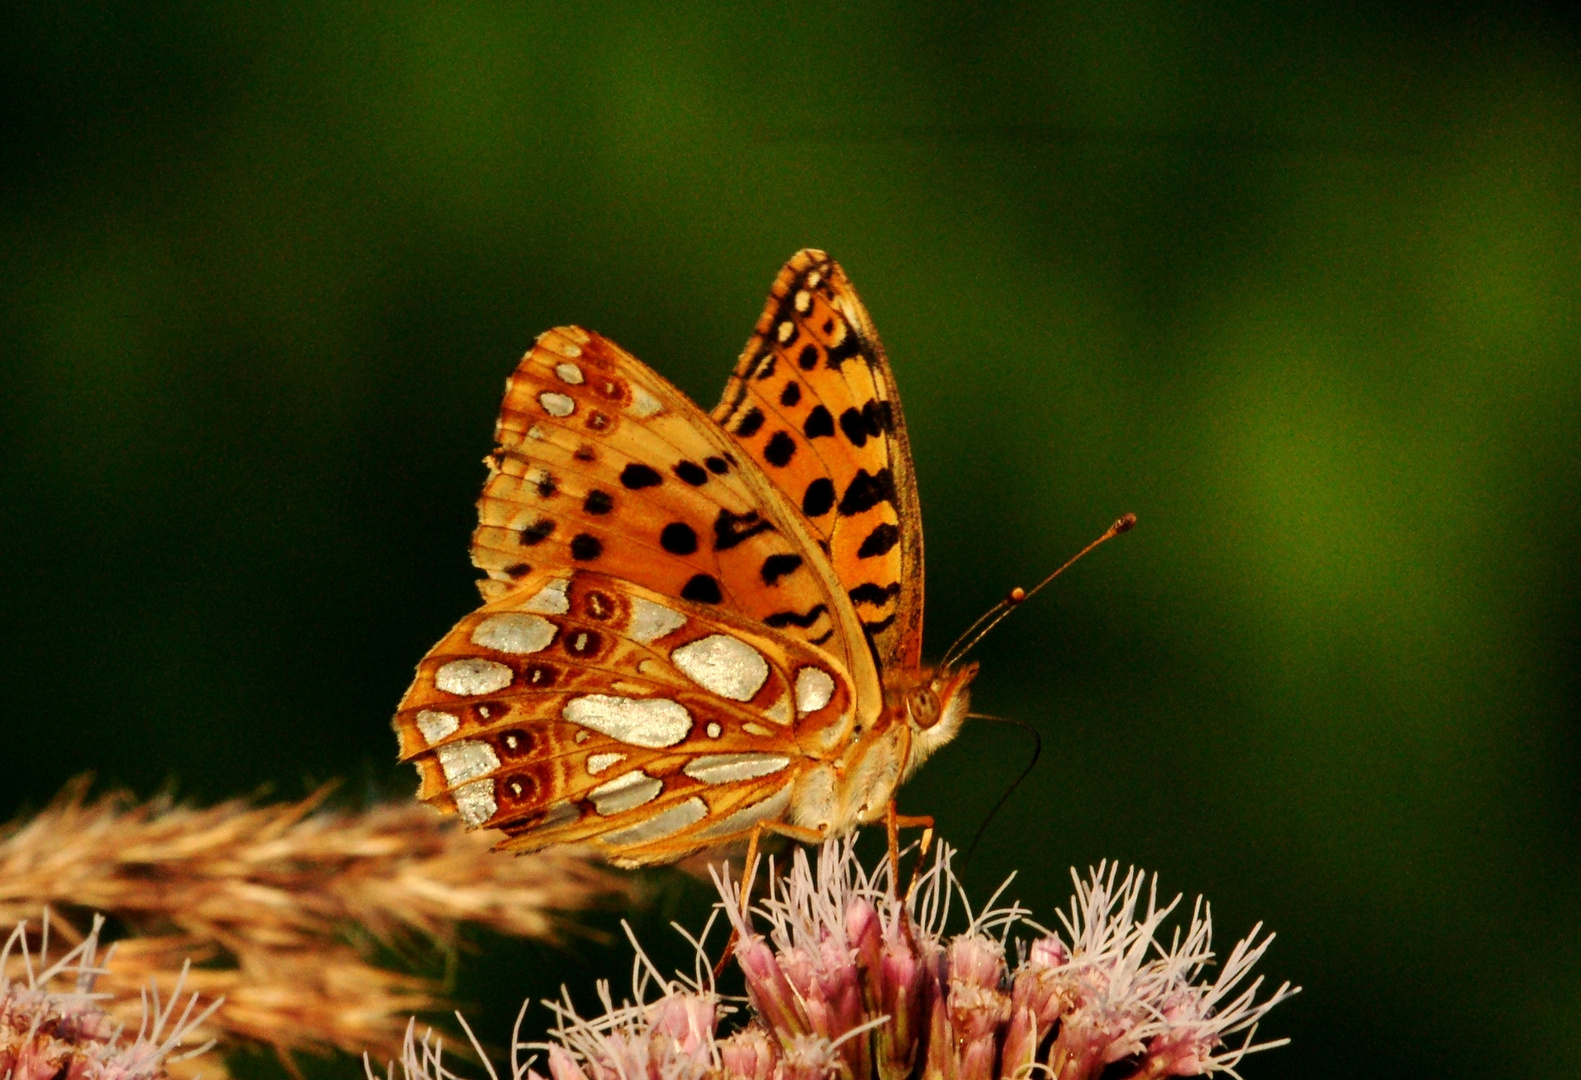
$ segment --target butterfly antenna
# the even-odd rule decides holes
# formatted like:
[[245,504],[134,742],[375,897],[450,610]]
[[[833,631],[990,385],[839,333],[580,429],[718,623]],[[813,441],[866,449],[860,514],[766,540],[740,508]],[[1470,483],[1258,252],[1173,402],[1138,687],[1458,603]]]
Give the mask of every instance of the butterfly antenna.
[[[1030,590],[1014,587],[1006,597],[976,620],[950,647],[941,666],[949,668],[960,660],[1012,611],[1053,581],[1072,565],[1100,545],[1134,527],[1137,519],[1134,514],[1126,513],[1102,534]],[[957,646],[970,636],[970,641],[963,649]]]
[[987,829],[1009,798],[1030,773],[1037,763],[1041,755],[1042,741],[1040,733],[1031,725],[1025,722],[987,714],[969,713],[967,718],[997,722],[1019,727],[1031,734],[1034,741],[1034,749],[1030,760],[1015,780],[1002,794],[978,828],[963,857],[963,862],[970,860],[972,855]]

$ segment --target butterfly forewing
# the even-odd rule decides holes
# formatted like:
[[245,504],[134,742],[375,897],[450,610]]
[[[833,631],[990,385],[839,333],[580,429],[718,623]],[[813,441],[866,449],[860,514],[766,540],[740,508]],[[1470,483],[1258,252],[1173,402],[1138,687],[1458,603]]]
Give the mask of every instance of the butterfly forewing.
[[811,524],[883,665],[915,666],[920,661],[923,561],[920,515],[905,428],[892,372],[871,321],[840,267],[823,252],[807,250],[792,258],[781,271],[753,334],[713,416],[760,465]]
[[865,661],[860,628],[845,606],[831,601],[841,595],[839,584],[798,514],[787,508],[759,469],[684,395],[613,343],[573,326],[545,333],[509,380],[473,544],[473,561],[492,578],[482,586],[487,597],[509,591],[536,566],[586,567],[686,601],[719,605],[831,651],[849,667]]
[[403,759],[416,762],[422,781],[419,797],[458,811],[469,824],[493,826],[515,837],[508,847],[530,851],[553,843],[590,842],[621,862],[661,861],[744,835],[759,819],[784,817],[792,783],[849,738],[855,716],[853,688],[841,666],[821,650],[715,606],[681,601],[587,569],[532,572],[518,588],[464,619],[425,658],[396,718]]

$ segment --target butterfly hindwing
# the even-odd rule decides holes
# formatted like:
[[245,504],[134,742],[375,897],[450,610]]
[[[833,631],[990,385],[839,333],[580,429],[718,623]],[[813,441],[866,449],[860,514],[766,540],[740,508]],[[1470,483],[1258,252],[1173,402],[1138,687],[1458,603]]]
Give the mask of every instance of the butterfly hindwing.
[[419,796],[460,814],[470,825],[495,827],[514,837],[505,847],[531,851],[554,843],[587,842],[623,864],[668,861],[703,847],[742,838],[757,821],[784,817],[794,781],[849,739],[856,712],[852,681],[828,653],[716,605],[688,603],[589,569],[533,571],[515,588],[461,621],[424,659],[395,719],[403,760],[415,761],[423,782]]
[[892,371],[869,317],[840,266],[822,252],[805,250],[787,262],[773,286],[765,309],[713,416],[802,513],[828,552],[829,559],[882,665],[916,666],[921,652],[923,555],[920,513],[906,432]]

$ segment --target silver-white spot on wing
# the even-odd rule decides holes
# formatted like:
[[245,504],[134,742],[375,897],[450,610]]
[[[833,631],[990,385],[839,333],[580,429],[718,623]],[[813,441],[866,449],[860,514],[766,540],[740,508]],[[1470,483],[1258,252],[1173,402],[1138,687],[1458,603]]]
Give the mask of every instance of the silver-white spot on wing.
[[452,793],[458,812],[468,826],[478,826],[490,819],[495,813],[497,809],[492,780],[479,780],[455,789]]
[[687,709],[676,701],[661,698],[643,699],[594,694],[572,699],[563,708],[562,715],[565,720],[599,732],[620,742],[650,748],[665,748],[681,742],[691,730],[693,720]]
[[433,745],[459,729],[459,719],[450,713],[424,709],[416,716],[416,724],[428,744]]
[[810,308],[811,304],[811,297],[808,291],[804,290],[799,290],[794,296],[793,301],[796,311],[801,314],[806,314]]
[[634,598],[632,602],[632,615],[627,636],[640,643],[647,644],[685,625],[686,618],[672,609],[641,598]]
[[707,690],[736,701],[749,701],[763,685],[769,674],[768,664],[757,650],[736,638],[723,634],[714,634],[671,651],[671,660],[682,672]]
[[534,440],[542,440],[546,437],[544,431],[536,424],[532,424],[528,429],[526,433],[527,437]]
[[716,739],[722,736],[722,726],[716,722],[711,722],[707,724],[705,731],[708,737]]
[[572,398],[566,395],[548,391],[540,393],[539,398],[540,403],[546,412],[555,417],[565,417],[570,415],[574,412],[576,403]]
[[742,724],[742,729],[747,733],[758,736],[770,736],[774,733],[767,728],[754,722],[747,722]]
[[587,759],[586,767],[589,774],[595,775],[616,764],[626,759],[627,755],[623,753],[600,753],[591,755]]
[[790,762],[790,758],[782,755],[755,753],[701,755],[688,762],[683,769],[685,775],[709,784],[722,784],[771,774],[783,770]]
[[509,686],[513,678],[513,670],[506,665],[493,661],[474,658],[467,658],[451,661],[441,666],[435,673],[434,681],[437,688],[445,692],[458,695],[471,696],[494,692]]
[[702,799],[694,796],[686,801],[661,812],[639,824],[623,830],[607,834],[603,839],[608,843],[616,845],[633,845],[661,839],[694,824],[707,815],[707,807]]
[[763,715],[781,725],[788,725],[792,722],[790,698],[789,694],[782,694],[778,700],[764,711]]
[[555,366],[555,373],[563,382],[574,385],[578,385],[584,383],[584,376],[582,370],[576,364],[568,362],[561,362]]
[[762,821],[780,819],[789,805],[792,786],[787,785],[776,794],[743,808],[739,809],[719,820],[698,834],[698,838],[713,838],[743,832]]
[[571,581],[567,578],[558,578],[549,582],[538,592],[520,606],[522,610],[547,614],[566,614],[569,610],[569,603],[566,591]]
[[835,684],[831,676],[818,667],[802,667],[797,673],[795,688],[798,713],[803,716],[820,709],[827,705],[833,696]]
[[629,410],[638,418],[647,418],[660,411],[662,406],[659,400],[640,386],[633,386],[633,403]]
[[474,628],[471,637],[472,643],[498,651],[515,654],[529,654],[542,650],[553,641],[557,627],[537,614],[501,613],[487,617]]
[[438,747],[435,752],[447,782],[454,787],[487,775],[499,767],[500,763],[492,747],[486,743],[475,740],[463,740]]
[[581,350],[579,345],[562,337],[558,331],[547,331],[537,337],[537,343],[541,345],[548,350],[570,359],[581,357]]
[[657,797],[663,789],[663,782],[649,776],[641,770],[633,770],[593,789],[589,794],[597,812],[603,816],[610,816],[644,804]]

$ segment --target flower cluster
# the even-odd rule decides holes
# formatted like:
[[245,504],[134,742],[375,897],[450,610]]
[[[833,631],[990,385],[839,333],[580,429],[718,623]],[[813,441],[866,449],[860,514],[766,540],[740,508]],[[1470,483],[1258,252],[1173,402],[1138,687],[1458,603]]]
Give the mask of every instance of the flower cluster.
[[[26,922],[17,925],[0,951],[0,1076],[13,1080],[166,1080],[168,1065],[203,1054],[213,1042],[176,1053],[193,1032],[221,1003],[216,1000],[200,1011],[195,992],[181,1007],[182,982],[164,1002],[152,987],[141,995],[141,1023],[135,1036],[127,1039],[125,1029],[102,1007],[111,995],[94,991],[95,980],[105,972],[98,951],[98,936],[104,920],[96,917],[89,935],[57,961],[48,962],[50,920],[46,909],[39,955],[29,952]],[[20,967],[20,979],[4,974]]]
[[[1181,898],[1160,905],[1155,877],[1105,864],[1080,878],[1068,911],[1060,913],[1063,935],[1038,926],[1018,904],[999,905],[1004,886],[980,913],[973,911],[951,870],[948,848],[903,898],[897,896],[886,863],[867,873],[856,859],[852,841],[826,843],[815,862],[798,848],[784,877],[770,873],[767,893],[744,911],[739,887],[722,874],[715,877],[747,986],[748,1018],[730,1033],[720,1030],[735,1010],[718,996],[702,956],[692,978],[663,979],[638,947],[632,999],[617,1007],[606,982],[599,985],[604,1013],[590,1020],[577,1015],[569,999],[550,1005],[558,1019],[548,1043],[513,1042],[511,1080],[544,1080],[521,1051],[542,1050],[551,1080],[1021,1080],[1039,1073],[1051,1080],[1144,1079],[1235,1072],[1244,1055],[1287,1041],[1254,1042],[1256,1025],[1271,1008],[1298,991],[1286,983],[1259,1001],[1262,979],[1247,976],[1273,940],[1258,928],[1234,946],[1211,981],[1203,975],[1213,961],[1211,911],[1200,899],[1166,946],[1160,934]],[[435,1043],[408,1034],[404,1080],[451,1080]],[[965,929],[947,938],[945,930],[958,907]]]

